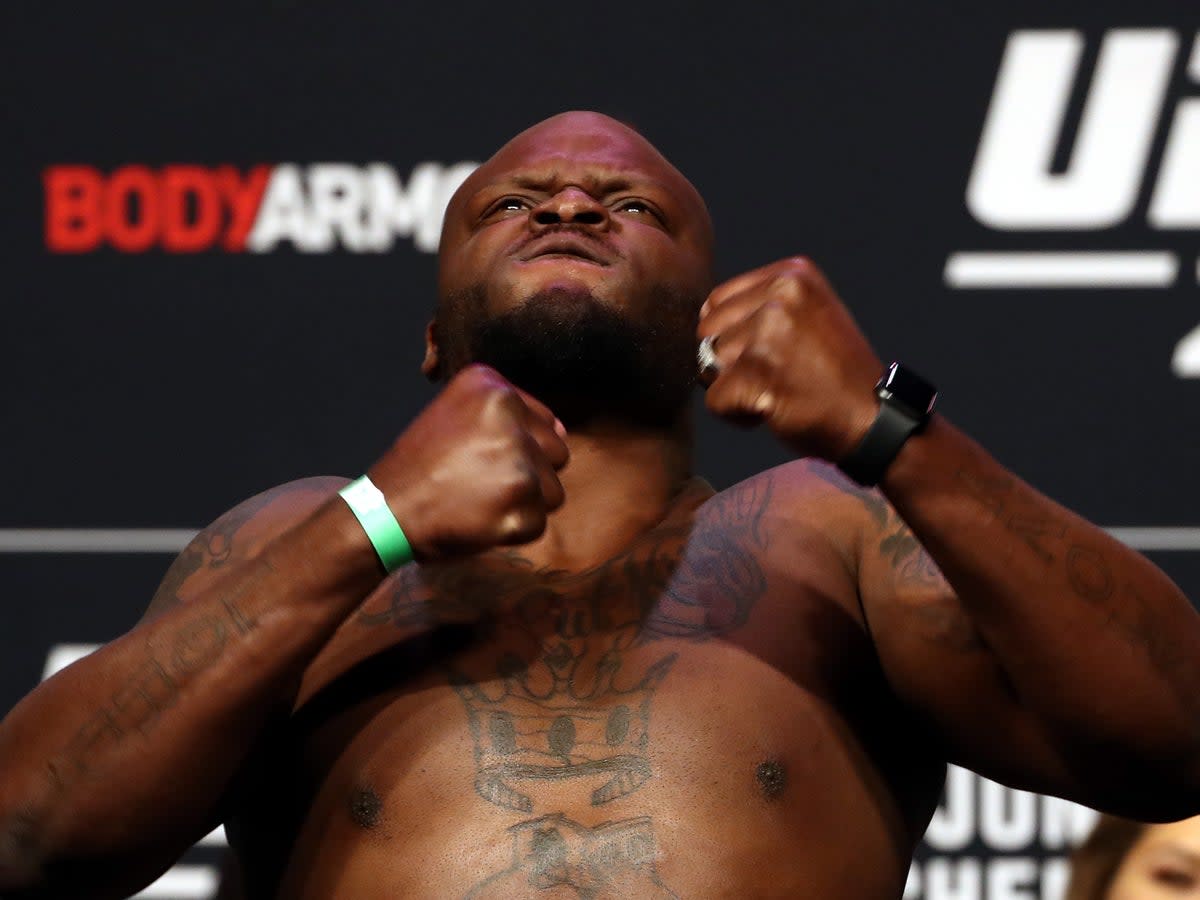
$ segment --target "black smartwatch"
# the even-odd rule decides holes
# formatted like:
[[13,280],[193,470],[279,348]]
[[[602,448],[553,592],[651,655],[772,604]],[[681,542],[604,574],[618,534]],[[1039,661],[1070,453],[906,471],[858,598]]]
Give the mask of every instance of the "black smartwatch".
[[937,390],[931,383],[899,363],[893,362],[876,386],[875,391],[880,401],[879,413],[864,438],[838,465],[841,470],[860,485],[873,487],[881,480],[886,470],[909,437],[923,429],[931,416],[937,399]]

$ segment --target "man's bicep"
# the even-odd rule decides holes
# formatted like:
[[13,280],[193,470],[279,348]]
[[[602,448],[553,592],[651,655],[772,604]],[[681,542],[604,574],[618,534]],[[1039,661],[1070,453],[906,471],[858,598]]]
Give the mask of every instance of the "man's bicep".
[[1038,721],[1023,705],[1006,674],[958,596],[905,523],[877,492],[868,492],[884,507],[873,516],[874,527],[864,530],[859,567],[859,588],[865,617],[887,681],[896,695],[931,727],[950,760],[1010,786],[1068,796],[1077,793],[1077,780]]
[[313,512],[349,480],[335,476],[321,476],[297,480],[265,491],[238,504],[196,535],[168,568],[141,621],[146,622],[179,604],[183,598],[204,588],[237,562],[251,558],[269,542]]

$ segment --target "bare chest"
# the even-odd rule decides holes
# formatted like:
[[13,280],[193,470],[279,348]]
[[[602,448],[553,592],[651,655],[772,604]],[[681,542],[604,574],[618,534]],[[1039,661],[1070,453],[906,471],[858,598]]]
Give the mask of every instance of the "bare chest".
[[636,541],[625,553],[580,573],[536,570],[515,554],[499,554],[462,563],[408,568],[389,579],[338,632],[308,670],[296,703],[297,717],[320,722],[329,711],[345,711],[374,696],[403,694],[435,687],[452,687],[473,727],[488,728],[499,744],[521,753],[519,737],[539,716],[537,732],[544,732],[547,752],[593,738],[621,744],[637,731],[639,714],[669,679],[674,690],[705,692],[715,685],[672,673],[682,651],[701,658],[719,648],[736,648],[748,662],[743,680],[770,671],[835,704],[853,701],[841,688],[857,680],[874,655],[857,610],[855,586],[833,548],[811,532],[771,527],[768,482],[758,495],[704,505],[696,515],[664,524]]
[[[377,853],[438,853],[457,847],[444,884],[499,887],[501,876],[574,886],[641,877],[686,895],[702,861],[710,879],[733,878],[730,893],[787,853],[799,836],[857,832],[900,861],[906,856],[904,814],[888,797],[890,776],[870,763],[889,713],[869,640],[853,610],[854,587],[836,554],[813,536],[771,528],[766,497],[742,499],[650,533],[623,555],[587,573],[536,572],[510,559],[398,572],[347,622],[308,670],[288,732],[292,762],[275,773],[296,798],[291,878],[309,879],[308,859],[338,860],[338,872],[379,872]],[[417,886],[396,881],[390,888],[417,897]],[[790,876],[803,880],[813,873],[796,861]]]

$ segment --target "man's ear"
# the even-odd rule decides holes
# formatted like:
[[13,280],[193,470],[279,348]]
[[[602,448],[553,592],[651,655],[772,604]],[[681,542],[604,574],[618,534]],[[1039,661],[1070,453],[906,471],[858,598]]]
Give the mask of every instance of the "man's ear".
[[442,376],[436,333],[435,323],[432,319],[426,326],[425,337],[425,354],[421,366],[421,371],[428,380],[435,382],[441,380]]

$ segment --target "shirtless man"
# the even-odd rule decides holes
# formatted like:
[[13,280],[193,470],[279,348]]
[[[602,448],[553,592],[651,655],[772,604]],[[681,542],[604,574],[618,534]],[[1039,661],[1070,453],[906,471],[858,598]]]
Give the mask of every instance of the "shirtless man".
[[[700,195],[642,136],[601,115],[572,112],[521,133],[464,183],[447,210],[438,303],[423,369],[446,386],[368,471],[408,534],[419,562],[387,576],[332,478],[289,484],[243,503],[203,532],[177,560],[141,624],[35,689],[0,726],[0,890],[4,897],[119,897],[149,882],[198,837],[223,819],[254,898],[895,898],[936,801],[948,759],[1020,788],[1053,793],[1129,817],[1177,820],[1200,810],[1200,626],[1187,600],[1156,567],[1016,479],[941,416],[901,446],[877,490],[862,489],[834,467],[864,438],[880,407],[873,386],[883,367],[820,272],[806,259],[787,259],[711,288],[711,227]],[[712,336],[721,369],[705,395],[714,414],[770,428],[798,459],[718,494],[690,475],[688,411],[697,339]],[[771,188],[745,172],[748,187],[768,197]]]

